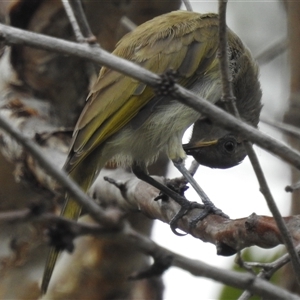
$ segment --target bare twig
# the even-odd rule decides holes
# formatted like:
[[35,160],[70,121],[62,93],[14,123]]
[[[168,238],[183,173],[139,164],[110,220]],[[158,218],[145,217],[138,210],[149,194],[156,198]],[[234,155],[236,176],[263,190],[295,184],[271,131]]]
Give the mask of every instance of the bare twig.
[[299,127],[293,125],[275,121],[262,117],[261,116],[260,121],[277,129],[287,134],[295,137],[300,138],[300,131]]
[[130,20],[127,16],[123,16],[120,21],[120,22],[129,32],[134,30],[137,26],[134,22]]
[[[155,88],[160,82],[160,77],[145,69],[133,63],[111,54],[101,49],[92,49],[84,45],[74,43],[63,40],[42,35],[0,24],[0,38],[4,38],[7,44],[25,44],[29,46],[35,47],[66,54],[73,55],[102,64],[147,84]],[[235,133],[239,133],[249,140],[255,143],[262,148],[280,157],[285,161],[291,164],[298,169],[300,169],[300,154],[291,148],[261,132],[249,125],[239,120],[202,98],[197,96],[191,92],[176,84],[176,99],[181,102],[207,116],[217,125],[221,126]]]
[[291,193],[295,191],[296,190],[300,189],[300,181],[299,181],[295,183],[287,186],[285,187],[285,191],[287,192],[291,192]]
[[183,2],[185,6],[187,11],[193,11],[192,5],[191,4],[189,0],[182,0],[182,2]]
[[[99,46],[99,45],[96,38],[93,34],[90,27],[85,14],[82,7],[81,0],[67,0],[69,1],[76,19],[78,23],[78,25],[81,30],[82,34],[84,38],[84,41],[97,46],[98,48]],[[66,0],[61,0],[64,1]]]
[[269,63],[271,61],[281,54],[285,52],[287,48],[287,39],[285,38],[283,38],[272,44],[265,49],[260,52],[260,53],[256,55],[256,59],[259,64],[262,65]]
[[[291,235],[288,229],[285,224],[278,208],[276,204],[266,181],[264,174],[260,165],[257,157],[254,151],[249,151],[248,154],[250,160],[257,177],[258,181],[260,185],[260,191],[264,196],[271,212],[281,233],[282,240],[283,240],[288,252],[291,256],[291,260],[298,282],[300,282],[300,261],[292,240]],[[245,143],[246,149],[248,148],[252,148],[252,145],[249,146],[249,142]]]
[[82,43],[87,43],[95,45],[98,47],[97,40],[95,36],[93,35],[82,7],[81,2],[80,0],[61,0],[71,24],[76,38],[77,42]]
[[[281,257],[270,263],[266,263],[250,262],[245,263],[250,267],[254,267],[263,269],[263,271],[267,274],[267,278],[271,276],[278,270],[283,266],[289,262],[290,262],[290,258],[289,254],[285,254],[281,256]],[[297,253],[300,254],[300,246],[297,246],[296,249]]]
[[68,0],[62,0],[62,3],[65,9],[66,13],[68,17],[74,32],[77,42],[82,43],[86,42],[85,41],[85,39],[82,33],[72,8]]
[[[259,278],[265,278],[269,279],[275,272],[290,261],[290,257],[289,254],[285,254],[276,260],[270,263],[245,262],[244,264],[248,265],[248,267],[252,267],[261,268],[264,269],[260,271],[257,276]],[[254,294],[247,290],[242,293],[238,300],[247,300]],[[299,256],[300,253],[300,246],[299,246],[295,248]]]
[[[273,121],[265,118],[261,118],[261,120],[262,122],[275,128],[280,130],[285,133],[291,136],[293,136],[297,138],[300,138],[300,132],[299,127],[281,122]],[[292,192],[298,189],[300,189],[300,181],[297,182],[292,184],[285,187],[285,190],[288,192]]]
[[[93,34],[91,30],[81,4],[81,0],[61,0],[64,6],[67,15],[73,28],[74,33],[76,37],[77,42],[82,43],[86,43],[91,46],[96,48],[100,48],[100,46],[97,42],[96,38]],[[98,72],[99,68],[94,62],[93,65],[96,74]]]
[[[122,231],[118,228],[112,228],[103,227],[97,224],[83,223],[79,223],[76,221],[65,218],[61,216],[58,216],[52,213],[48,213],[46,212],[42,213],[36,212],[28,207],[27,209],[4,212],[0,213],[0,223],[4,223],[37,222],[45,224],[54,224],[65,225],[75,238],[84,235],[89,235],[100,236],[110,234],[116,234]],[[114,210],[115,216],[119,215],[119,211]]]
[[4,223],[23,222],[27,221],[32,219],[32,210],[28,208],[25,208],[27,209],[10,211],[2,212],[0,214],[0,224]]

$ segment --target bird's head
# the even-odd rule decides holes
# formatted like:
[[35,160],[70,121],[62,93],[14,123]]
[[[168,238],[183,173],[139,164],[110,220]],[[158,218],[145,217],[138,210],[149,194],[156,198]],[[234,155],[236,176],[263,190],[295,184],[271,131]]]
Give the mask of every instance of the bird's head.
[[[244,138],[239,134],[231,133],[224,129],[213,124],[209,119],[204,117],[198,120],[194,125],[192,136],[190,142],[184,145],[184,149],[188,155],[192,155],[200,164],[213,168],[229,168],[238,165],[247,155],[243,145]],[[252,57],[250,52],[233,32],[229,32],[229,67],[231,71],[233,92],[236,99],[236,105],[242,120],[255,127],[257,127],[262,106],[261,99],[262,94],[259,81],[259,72],[257,64]],[[223,101],[220,100],[215,104],[223,109],[226,109]]]
[[192,137],[189,143],[182,145],[187,155],[191,155],[200,164],[212,168],[226,169],[238,165],[246,156],[246,152],[243,145],[243,140],[237,135],[230,133],[224,129],[213,125],[206,119],[201,119],[195,123]]

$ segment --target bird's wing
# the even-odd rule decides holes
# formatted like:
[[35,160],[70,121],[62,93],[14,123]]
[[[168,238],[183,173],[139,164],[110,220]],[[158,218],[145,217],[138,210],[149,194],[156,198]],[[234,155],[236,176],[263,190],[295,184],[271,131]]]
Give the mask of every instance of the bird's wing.
[[[118,44],[114,54],[134,62],[155,73],[161,74],[170,69],[177,71],[179,76],[178,83],[187,87],[191,85],[198,79],[219,66],[216,57],[218,45],[217,33],[218,29],[218,22],[215,14],[202,15],[195,13],[181,11],[158,17],[145,23],[124,37]],[[112,135],[117,132],[129,122],[139,111],[145,105],[155,96],[153,89],[138,81],[115,71],[104,67],[101,71],[97,81],[93,87],[75,128],[72,147],[65,168],[68,173],[96,148]]]

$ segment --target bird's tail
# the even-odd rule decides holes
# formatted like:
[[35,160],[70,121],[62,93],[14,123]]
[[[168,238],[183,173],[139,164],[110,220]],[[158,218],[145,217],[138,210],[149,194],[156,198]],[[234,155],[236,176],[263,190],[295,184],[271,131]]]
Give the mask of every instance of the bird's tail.
[[[44,295],[47,291],[50,280],[56,263],[58,257],[60,253],[60,251],[55,247],[51,247],[48,253],[46,264],[44,271],[41,287],[41,291]],[[70,219],[77,220],[79,217],[81,211],[81,207],[74,200],[70,199],[66,199],[66,201],[63,209],[60,215]]]
[[[96,178],[103,165],[99,159],[96,164],[91,154],[91,157],[89,157],[79,164],[69,175],[82,189],[86,193]],[[44,294],[47,292],[48,287],[55,265],[60,252],[56,247],[51,247],[48,254],[41,285],[41,293]],[[70,195],[66,194],[66,198],[64,206],[61,212],[61,216],[69,219],[76,220],[79,218],[81,211],[81,207]]]

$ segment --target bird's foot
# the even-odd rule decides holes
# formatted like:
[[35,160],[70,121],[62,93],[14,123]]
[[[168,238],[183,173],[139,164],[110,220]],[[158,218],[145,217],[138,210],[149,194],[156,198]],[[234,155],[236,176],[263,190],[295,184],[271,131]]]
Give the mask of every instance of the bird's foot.
[[179,203],[175,200],[181,207],[180,209],[172,219],[169,224],[171,229],[173,233],[179,236],[183,236],[187,234],[184,234],[180,233],[176,230],[178,226],[177,225],[179,220],[184,216],[191,210],[195,208],[199,208],[202,209],[204,208],[203,204],[202,204],[195,202],[191,202],[184,198],[181,199],[184,200],[180,203]]
[[[138,165],[134,165],[132,169],[135,175],[140,179],[155,187],[162,192],[153,200],[157,201],[159,200],[168,201],[170,197],[172,199],[181,206],[179,211],[173,218],[170,223],[170,226],[173,233],[180,236],[185,235],[180,233],[176,231],[178,221],[189,211],[194,208],[202,208],[203,210],[203,205],[195,202],[191,202],[186,199],[183,195],[178,194],[178,192],[157,181],[150,176]],[[180,193],[183,194],[183,191]]]
[[209,215],[212,214],[218,215],[227,219],[229,219],[229,216],[222,211],[222,210],[218,208],[211,202],[204,204],[204,208],[202,212],[195,218],[190,222],[190,227],[193,228],[196,226],[199,221],[201,221]]

